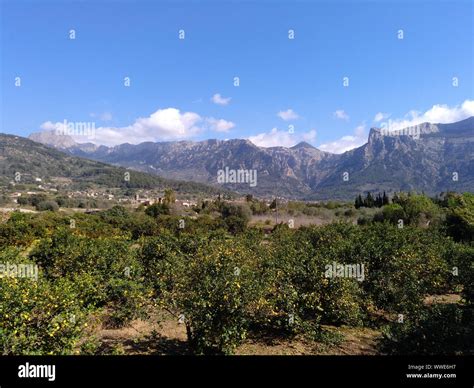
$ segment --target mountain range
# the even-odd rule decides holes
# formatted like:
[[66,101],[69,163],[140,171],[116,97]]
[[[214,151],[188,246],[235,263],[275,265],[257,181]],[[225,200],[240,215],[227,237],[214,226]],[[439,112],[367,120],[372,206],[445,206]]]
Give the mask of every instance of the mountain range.
[[322,151],[303,141],[292,147],[259,147],[246,139],[161,142],[146,142],[134,145],[128,143],[110,147],[88,143],[77,143],[70,137],[45,131],[30,135],[30,139],[58,149],[71,155],[137,170],[170,179],[176,179],[216,185],[218,171],[226,168],[238,170],[257,170],[258,182],[254,188],[244,183],[229,183],[224,186],[230,190],[264,196],[278,196],[310,200],[321,199],[349,199],[360,193],[370,191],[416,191],[434,194],[445,191],[474,191],[474,116],[458,122],[447,124],[424,123],[398,131],[389,132],[375,128],[371,129],[366,144],[341,154],[334,154]]
[[20,136],[0,134],[0,187],[6,187],[12,182],[23,184],[51,184],[58,187],[66,187],[71,190],[80,190],[93,188],[152,189],[160,189],[171,188],[180,193],[193,194],[205,194],[216,195],[223,192],[222,188],[217,188],[200,183],[176,181],[138,171],[131,171],[125,168],[83,158],[75,156]]

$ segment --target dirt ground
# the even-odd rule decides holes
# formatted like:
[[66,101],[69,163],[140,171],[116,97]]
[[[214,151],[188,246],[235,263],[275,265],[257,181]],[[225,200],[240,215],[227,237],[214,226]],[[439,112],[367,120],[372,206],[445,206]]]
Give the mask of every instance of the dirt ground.
[[[184,324],[180,324],[177,318],[166,312],[161,312],[147,320],[135,320],[127,327],[116,329],[105,327],[100,317],[96,317],[91,323],[91,333],[100,345],[100,352],[104,354],[147,355],[183,355],[190,354],[186,341],[186,330]],[[374,355],[379,354],[377,347],[378,342],[381,338],[381,331],[369,328],[341,326],[343,327],[323,326],[327,330],[336,330],[344,337],[338,345],[327,345],[299,337],[290,339],[270,337],[248,338],[236,351],[236,355]],[[425,305],[444,303],[459,303],[461,297],[457,294],[447,294],[443,295],[432,295],[425,298]]]
[[[119,349],[119,354],[134,355],[182,355],[189,354],[186,342],[186,333],[185,326],[169,315],[165,314],[147,321],[137,320],[133,321],[129,327],[114,329],[98,326],[94,333],[101,345],[102,353],[116,353]],[[376,330],[364,328],[339,327],[338,331],[345,337],[339,345],[327,346],[304,338],[282,339],[269,338],[247,339],[236,351],[236,355],[373,355],[377,354],[376,344],[381,334]]]

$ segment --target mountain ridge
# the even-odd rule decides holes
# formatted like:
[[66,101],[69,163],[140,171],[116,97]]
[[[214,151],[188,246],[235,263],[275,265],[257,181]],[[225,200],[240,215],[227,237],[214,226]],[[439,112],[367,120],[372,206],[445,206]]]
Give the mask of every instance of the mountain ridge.
[[[254,188],[239,184],[225,184],[227,188],[244,193],[248,192],[259,195],[278,195],[294,198],[310,199],[349,198],[361,192],[383,190],[390,192],[402,190],[424,191],[433,194],[451,189],[474,191],[474,116],[463,120],[448,124],[423,123],[390,133],[383,128],[372,128],[364,145],[340,154],[335,154],[323,151],[306,142],[301,142],[292,147],[260,147],[245,139],[163,142],[147,142],[136,144],[123,144],[112,147],[77,144],[62,150],[70,154],[138,170],[173,179],[187,180],[216,185],[217,170],[227,167],[234,169],[255,169],[259,173],[258,185]],[[454,172],[460,178],[456,181],[452,180]]]

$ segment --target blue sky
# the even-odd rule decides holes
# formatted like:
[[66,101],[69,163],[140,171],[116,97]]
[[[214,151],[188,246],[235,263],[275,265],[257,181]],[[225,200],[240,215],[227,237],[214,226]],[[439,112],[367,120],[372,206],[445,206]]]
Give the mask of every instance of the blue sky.
[[[364,143],[371,126],[391,125],[394,129],[423,121],[444,122],[455,121],[474,114],[473,1],[300,1],[179,1],[175,2],[125,1],[1,1],[1,131],[25,136],[38,130],[58,128],[64,121],[93,123],[95,130],[92,141],[110,145],[126,142],[219,138],[249,138],[261,146],[292,145],[303,140],[330,152],[341,152]],[[124,77],[130,77],[130,86],[124,86]],[[343,77],[349,77],[349,86],[343,86]],[[179,40],[179,30],[184,30],[185,38]],[[234,77],[239,77],[240,85],[234,87]],[[70,30],[75,30],[75,39],[70,39]],[[289,39],[289,30],[294,30],[294,39]]]

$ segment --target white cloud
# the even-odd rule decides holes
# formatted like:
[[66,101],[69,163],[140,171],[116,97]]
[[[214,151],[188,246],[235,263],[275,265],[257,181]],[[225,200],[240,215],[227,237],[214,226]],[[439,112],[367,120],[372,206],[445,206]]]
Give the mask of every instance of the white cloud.
[[358,126],[354,129],[354,133],[356,137],[361,138],[361,137],[365,137],[365,132],[366,126],[364,121],[363,123]]
[[[375,115],[374,122],[380,122],[382,127],[386,128],[391,131],[395,131],[426,122],[433,123],[452,123],[474,116],[474,100],[465,100],[462,104],[451,107],[445,104],[437,104],[433,106],[424,113],[414,110],[407,113],[404,118],[398,119],[389,119],[388,122],[381,122],[391,116],[387,114],[380,112]],[[342,153],[365,144],[367,141],[365,122],[354,129],[354,134],[344,136],[337,140],[320,145],[318,148],[324,151],[335,153]]]
[[339,154],[360,146],[367,142],[367,138],[365,132],[366,127],[364,122],[354,129],[354,135],[346,135],[335,141],[323,144],[318,147],[320,149],[324,151]]
[[211,130],[218,132],[227,132],[232,128],[236,126],[233,122],[224,120],[225,119],[216,119],[212,117],[206,119],[206,121],[209,125]]
[[48,122],[45,122],[40,125],[40,129],[47,131],[54,130],[55,130],[58,128],[57,125],[61,125],[61,123],[54,123],[50,121],[46,121]]
[[409,111],[402,119],[389,120],[381,125],[391,131],[395,131],[426,122],[435,124],[440,123],[451,123],[463,120],[474,115],[474,100],[465,100],[462,104],[451,107],[445,104],[436,104],[424,113],[420,113],[419,111],[413,110]]
[[333,114],[335,118],[347,121],[349,121],[349,115],[343,110],[336,110]]
[[375,116],[373,121],[375,122],[379,122],[389,117],[389,114],[384,113],[382,112],[378,112]]
[[261,133],[254,136],[248,138],[251,142],[258,146],[263,147],[275,147],[279,146],[286,147],[290,147],[302,141],[313,142],[316,140],[316,130],[312,130],[299,134],[294,133],[290,133],[287,131],[281,131],[274,127],[270,132]]
[[111,121],[112,119],[112,114],[109,112],[105,112],[100,115],[100,119],[103,121]]
[[[89,141],[110,146],[125,143],[137,144],[146,141],[160,141],[186,139],[191,138],[201,132],[208,130],[221,132],[226,131],[235,126],[234,123],[221,119],[210,118],[202,117],[198,114],[193,112],[185,112],[181,113],[179,109],[173,108],[167,108],[165,109],[160,109],[147,117],[136,119],[133,124],[123,127],[113,127],[109,126],[95,127],[93,133],[93,138],[86,139],[80,135],[72,135],[73,139],[79,142]],[[62,122],[54,123],[47,121],[41,125],[41,129],[48,130],[60,128],[65,125]]]
[[219,105],[227,105],[229,104],[231,99],[230,97],[226,98],[222,96],[218,93],[216,93],[211,97],[211,101],[216,104]]
[[102,121],[111,121],[112,119],[113,118],[111,113],[109,112],[104,112],[100,114],[92,113],[90,113],[90,117],[94,118],[98,118]]
[[299,115],[291,109],[289,109],[285,111],[281,111],[277,113],[277,116],[281,118],[282,120],[287,121],[295,120],[299,118]]

